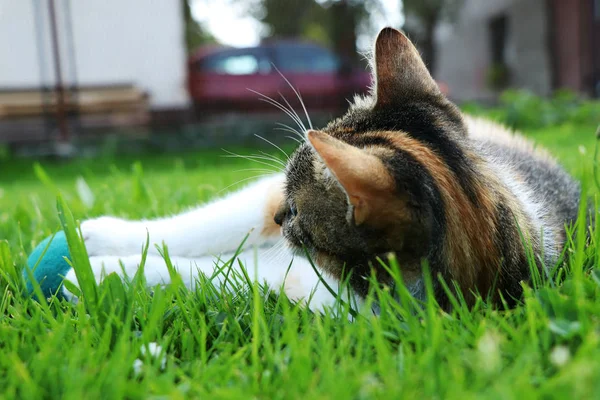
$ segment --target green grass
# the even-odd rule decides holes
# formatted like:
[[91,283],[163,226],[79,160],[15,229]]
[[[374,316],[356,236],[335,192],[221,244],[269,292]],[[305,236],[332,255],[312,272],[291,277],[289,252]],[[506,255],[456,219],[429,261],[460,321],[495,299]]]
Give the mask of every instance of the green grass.
[[[571,245],[572,256],[558,277],[526,291],[522,305],[507,311],[491,309],[482,301],[471,311],[459,306],[450,314],[441,312],[430,299],[424,307],[414,307],[404,291],[399,291],[403,306],[391,300],[387,291],[372,294],[381,301],[382,313],[379,318],[361,314],[352,324],[345,318],[315,315],[238,278],[238,295],[217,292],[207,279],[200,280],[201,290],[188,291],[176,280],[170,287],[146,289],[141,276],[134,277],[130,285],[110,276],[99,288],[89,279],[82,285],[83,301],[73,304],[54,300],[38,303],[21,295],[22,285],[17,276],[29,252],[43,238],[64,226],[73,235],[76,220],[107,214],[131,218],[149,218],[175,213],[220,194],[228,185],[257,173],[239,169],[260,168],[242,160],[220,157],[221,152],[210,151],[171,156],[105,158],[64,163],[43,163],[37,169],[27,160],[0,163],[0,365],[0,396],[7,398],[107,398],[383,398],[597,398],[600,394],[600,273],[597,269],[599,253],[594,250],[600,231],[587,249],[580,240]],[[595,126],[565,126],[526,133],[557,156],[594,193],[592,170]],[[161,369],[161,358],[141,357],[140,349],[155,341],[162,346],[167,365]],[[82,177],[95,195],[93,204],[83,202],[76,189],[76,178]],[[85,253],[76,239],[72,242],[77,271],[85,275]],[[62,193],[63,220],[58,220],[56,192]],[[133,364],[140,357],[144,362],[140,374],[134,373]]]

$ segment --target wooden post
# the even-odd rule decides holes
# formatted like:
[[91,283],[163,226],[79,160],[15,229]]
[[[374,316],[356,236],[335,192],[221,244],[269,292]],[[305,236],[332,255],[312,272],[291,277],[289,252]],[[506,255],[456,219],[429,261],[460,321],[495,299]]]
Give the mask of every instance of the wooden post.
[[51,31],[52,46],[53,52],[55,72],[55,91],[57,98],[57,120],[60,132],[59,141],[61,143],[68,143],[70,139],[67,117],[65,107],[64,88],[62,80],[62,74],[60,58],[60,49],[54,0],[49,0],[49,8]]

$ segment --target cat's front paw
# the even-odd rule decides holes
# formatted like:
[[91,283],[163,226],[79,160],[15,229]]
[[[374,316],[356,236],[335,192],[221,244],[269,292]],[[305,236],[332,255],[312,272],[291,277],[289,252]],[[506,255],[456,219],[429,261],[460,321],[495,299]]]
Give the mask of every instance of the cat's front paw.
[[139,222],[122,220],[122,219],[111,217],[102,217],[85,221],[81,223],[81,229],[86,248],[89,256],[101,256],[108,255],[115,256],[124,255],[141,254],[142,248],[146,240],[146,230]]

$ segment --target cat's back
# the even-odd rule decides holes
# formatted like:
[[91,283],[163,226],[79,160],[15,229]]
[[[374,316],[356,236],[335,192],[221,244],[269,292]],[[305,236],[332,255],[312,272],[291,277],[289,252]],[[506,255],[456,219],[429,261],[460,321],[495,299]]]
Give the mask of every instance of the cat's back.
[[548,152],[523,137],[496,123],[484,119],[466,116],[465,121],[473,147],[487,162],[489,166],[520,201],[530,216],[539,222],[540,228],[552,226],[562,230],[565,223],[573,221],[577,215],[580,196],[580,186],[559,164]]

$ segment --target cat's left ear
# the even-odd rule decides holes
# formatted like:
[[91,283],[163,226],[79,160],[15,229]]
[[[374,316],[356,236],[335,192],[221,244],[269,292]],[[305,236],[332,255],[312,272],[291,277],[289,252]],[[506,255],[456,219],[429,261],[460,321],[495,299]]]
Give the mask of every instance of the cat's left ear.
[[349,202],[353,209],[353,220],[356,225],[360,225],[372,218],[376,218],[377,212],[384,205],[380,204],[395,190],[395,184],[392,176],[379,157],[343,142],[321,131],[309,130],[307,134],[308,139],[312,146],[341,185],[347,194]]
[[404,101],[408,98],[435,95],[441,95],[438,85],[431,76],[418,51],[409,39],[401,32],[392,28],[384,28],[377,37],[374,48],[374,64],[376,104],[380,106],[388,105],[398,101]]

